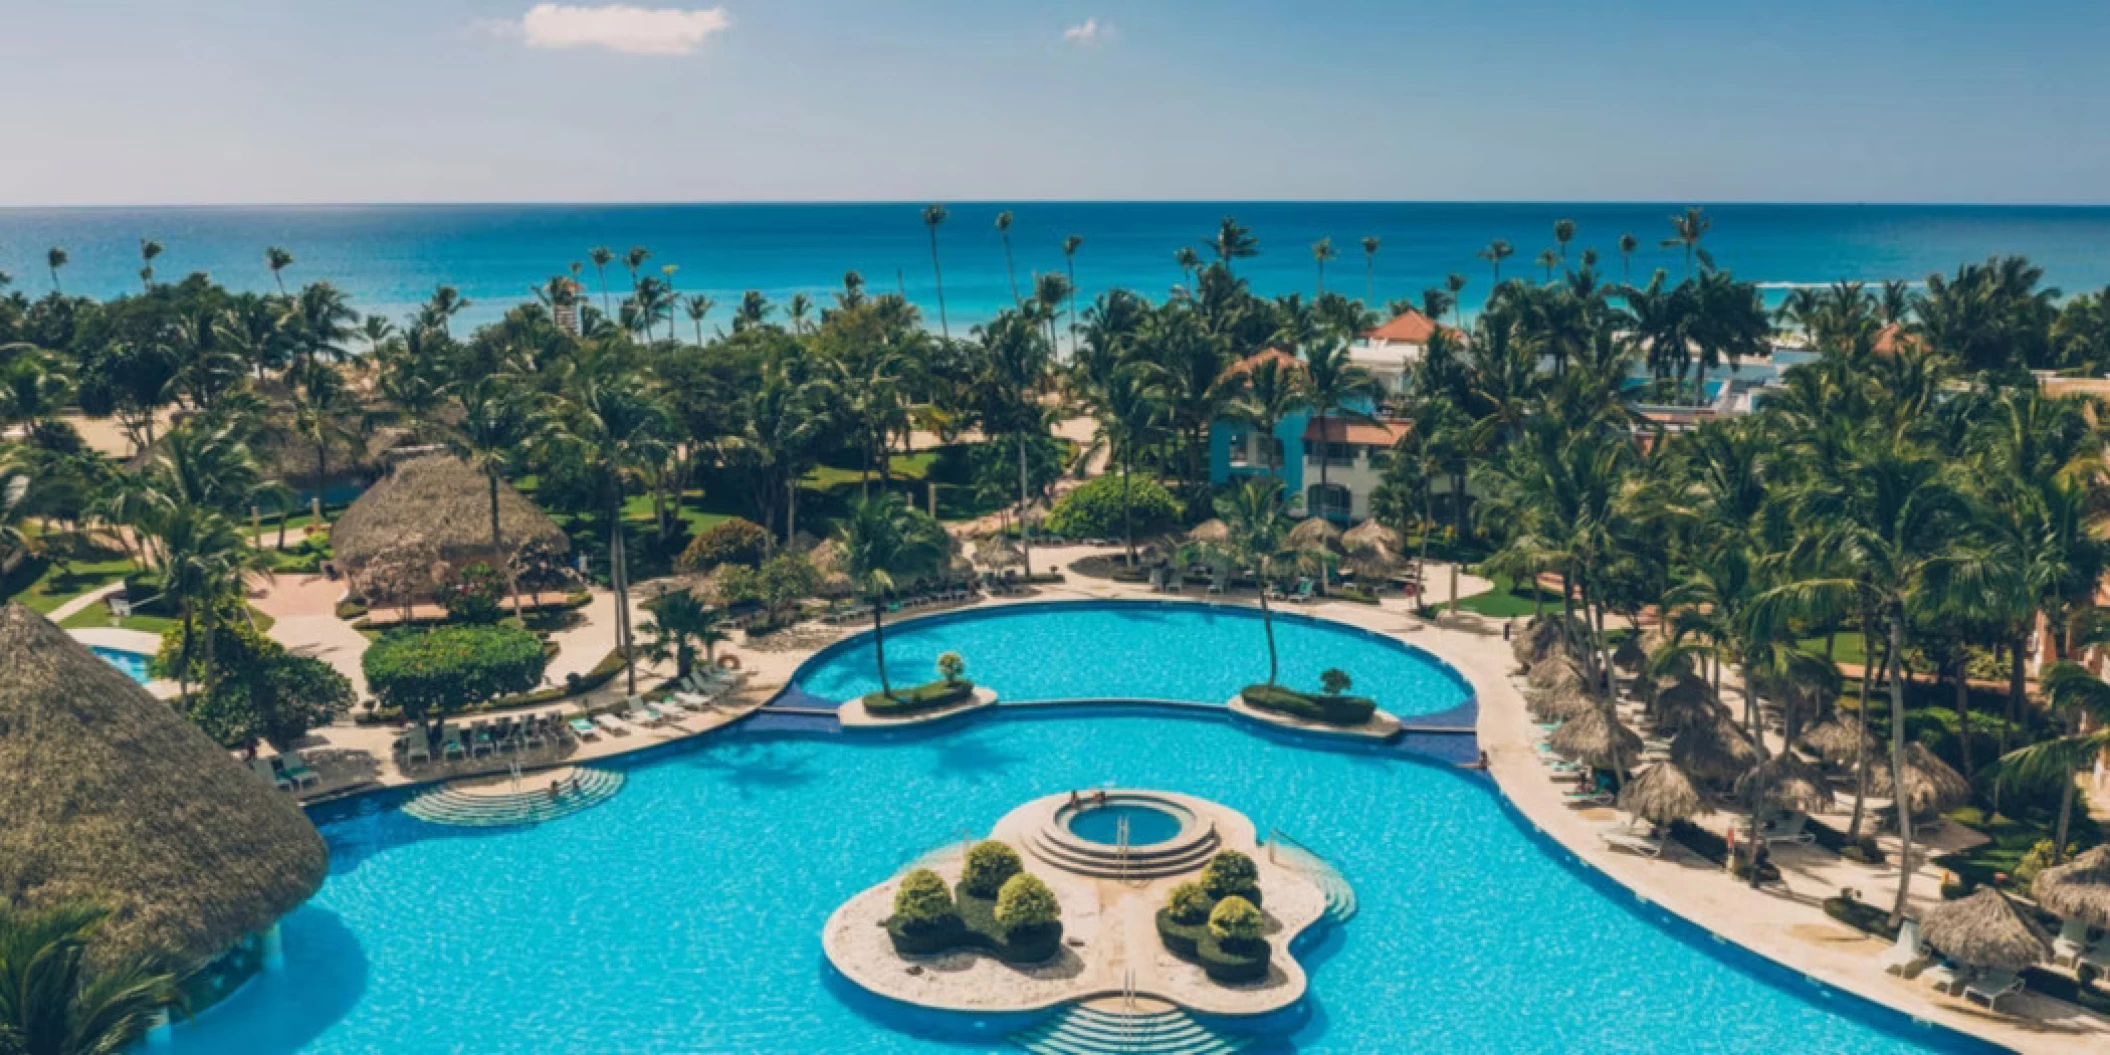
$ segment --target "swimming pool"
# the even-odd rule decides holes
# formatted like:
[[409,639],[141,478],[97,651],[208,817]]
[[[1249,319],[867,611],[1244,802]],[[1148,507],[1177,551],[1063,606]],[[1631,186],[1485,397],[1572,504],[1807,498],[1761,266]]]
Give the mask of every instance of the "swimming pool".
[[[1246,685],[1267,679],[1266,637],[1259,613],[1253,608],[1191,603],[1089,601],[1004,605],[913,619],[885,629],[886,669],[896,685],[919,684],[936,678],[935,659],[946,650],[961,653],[969,676],[1008,703],[1054,700],[1170,700],[1221,705]],[[1472,698],[1470,684],[1436,656],[1384,635],[1295,613],[1277,612],[1274,618],[1281,684],[1317,691],[1321,672],[1336,667],[1352,675],[1355,693],[1371,696],[1381,708],[1406,717],[1452,708]],[[869,630],[822,650],[800,667],[792,679],[801,691],[823,702],[851,699],[880,688]]]
[[1118,802],[1104,806],[1088,806],[1071,815],[1066,827],[1074,834],[1091,842],[1112,846],[1120,844],[1123,822],[1127,823],[1127,844],[1131,846],[1145,846],[1170,840],[1179,834],[1183,825],[1183,819],[1161,808],[1147,804]]
[[141,653],[100,645],[90,645],[91,651],[96,655],[140,684],[146,684],[153,680],[149,671],[151,657]]
[[287,964],[176,1031],[172,1054],[320,1052],[836,1052],[917,1053],[1005,1050],[1004,1035],[1038,1018],[917,1011],[871,997],[833,974],[820,951],[819,928],[838,904],[933,848],[982,832],[1023,800],[1103,783],[1181,791],[1219,802],[1319,850],[1356,886],[1361,914],[1300,951],[1314,989],[1293,1012],[1271,1020],[1274,1047],[1316,1052],[1459,1051],[1889,1052],[1984,1049],[1808,983],[1635,902],[1529,831],[1483,776],[1363,751],[1292,746],[1246,732],[1223,713],[1068,707],[993,712],[970,726],[911,735],[801,737],[734,731],[629,763],[626,791],[601,807],[540,827],[492,832],[431,826],[368,798],[323,821],[333,869],[320,893],[284,922]]

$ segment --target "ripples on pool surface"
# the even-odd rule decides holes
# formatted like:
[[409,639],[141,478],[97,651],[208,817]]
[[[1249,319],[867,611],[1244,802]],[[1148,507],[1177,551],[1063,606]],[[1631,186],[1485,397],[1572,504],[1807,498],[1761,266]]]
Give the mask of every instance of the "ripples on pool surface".
[[[1265,631],[1257,610],[1188,604],[1067,602],[995,607],[905,622],[884,631],[888,673],[897,684],[917,684],[936,678],[935,661],[942,651],[958,651],[967,662],[968,676],[1008,701],[1169,699],[1220,705],[1245,685],[1267,679]],[[1282,684],[1317,691],[1322,671],[1338,667],[1354,678],[1354,690],[1398,715],[1422,714],[1454,706],[1468,695],[1456,676],[1430,655],[1391,639],[1285,612],[1274,619]],[[869,636],[860,636],[815,657],[799,674],[799,686],[816,697],[840,701],[878,690],[877,668]]]
[[1382,757],[1293,747],[1247,734],[1219,718],[1063,713],[994,718],[921,739],[783,738],[736,734],[633,768],[625,791],[606,805],[543,827],[487,834],[435,828],[386,809],[324,825],[335,859],[329,883],[285,924],[289,964],[179,1031],[174,1052],[643,1052],[892,1053],[999,1050],[1018,1019],[909,1013],[860,996],[825,967],[817,934],[834,907],[926,850],[985,830],[1012,807],[1035,796],[1108,782],[1196,794],[1246,812],[1264,831],[1277,826],[1331,858],[1359,890],[1361,914],[1305,956],[1314,966],[1312,1007],[1286,1041],[1299,1050],[1334,1052],[1896,1052],[1949,1041],[1932,1030],[1885,1032],[1800,981],[1774,986],[1719,957],[1712,942],[1679,937],[1636,916],[1631,899],[1602,896],[1518,828],[1481,777]]

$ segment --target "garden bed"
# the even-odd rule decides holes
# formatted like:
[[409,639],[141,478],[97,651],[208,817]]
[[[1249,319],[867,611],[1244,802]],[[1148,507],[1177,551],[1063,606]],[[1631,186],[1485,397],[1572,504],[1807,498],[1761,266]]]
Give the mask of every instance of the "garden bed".
[[931,923],[911,929],[903,926],[897,917],[890,916],[885,924],[897,952],[906,955],[930,956],[958,950],[975,950],[989,953],[1004,963],[1022,965],[1044,963],[1062,950],[1063,924],[1059,921],[1040,927],[1027,928],[1010,934],[995,920],[996,898],[981,898],[968,893],[964,881],[954,887],[956,912]]
[[972,701],[975,695],[975,684],[965,679],[947,681],[942,679],[910,689],[894,691],[891,695],[878,692],[867,694],[861,700],[868,715],[880,718],[898,718],[956,706]]
[[1370,722],[1376,712],[1374,701],[1367,697],[1301,692],[1278,685],[1255,684],[1241,690],[1241,698],[1251,707],[1335,726],[1359,726]]

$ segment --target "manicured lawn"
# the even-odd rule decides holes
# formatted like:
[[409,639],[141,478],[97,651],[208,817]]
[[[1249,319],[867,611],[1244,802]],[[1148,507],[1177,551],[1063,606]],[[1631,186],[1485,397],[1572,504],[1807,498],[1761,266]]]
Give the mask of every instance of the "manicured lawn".
[[[1948,814],[1949,819],[1988,836],[1990,841],[1962,853],[1936,858],[1937,863],[1974,882],[1990,883],[1995,873],[2012,875],[2022,859],[2037,842],[2049,839],[2055,826],[2055,815],[2048,812],[2023,818],[2011,818],[2004,815],[1987,818],[1982,807],[1973,805]],[[2068,838],[2084,848],[2100,841],[2100,833],[2084,810],[2077,810]]]
[[[61,626],[70,629],[112,628],[108,607],[95,603],[61,621]],[[117,628],[140,631],[160,635],[179,623],[179,619],[158,615],[136,613],[115,624]]]
[[[1540,607],[1533,599],[1534,586],[1526,585],[1520,586],[1507,576],[1497,576],[1492,579],[1493,588],[1485,592],[1460,598],[1457,605],[1460,610],[1473,612],[1492,618],[1505,619],[1530,615]],[[1429,607],[1439,609],[1445,607],[1444,591],[1448,589],[1448,573],[1432,569],[1429,582],[1425,583],[1424,599]],[[1545,610],[1559,610],[1561,598],[1558,593],[1537,589]]]
[[[1863,634],[1857,631],[1846,631],[1835,635],[1832,656],[1835,662],[1844,664],[1865,665],[1868,661]],[[1820,636],[1802,640],[1799,645],[1802,651],[1815,655],[1825,655],[1826,638]]]
[[86,561],[76,560],[64,569],[53,563],[11,599],[19,601],[35,611],[48,614],[68,601],[93,590],[119,581],[135,567],[123,556],[113,555]]

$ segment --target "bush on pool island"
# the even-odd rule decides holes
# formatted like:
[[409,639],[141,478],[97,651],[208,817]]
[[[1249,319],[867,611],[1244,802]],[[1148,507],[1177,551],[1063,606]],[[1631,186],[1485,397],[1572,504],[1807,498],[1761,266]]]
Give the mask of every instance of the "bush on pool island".
[[1369,722],[1376,711],[1374,701],[1367,697],[1322,693],[1304,693],[1278,685],[1253,684],[1244,688],[1241,693],[1244,702],[1256,708],[1332,725],[1356,726]]
[[958,913],[951,893],[940,876],[927,869],[918,869],[905,877],[896,892],[894,903],[894,917],[905,930],[921,932],[957,924]]
[[1191,880],[1179,884],[1170,891],[1165,909],[1173,921],[1181,924],[1190,925],[1206,923],[1214,901],[1199,881]]
[[1057,923],[1060,917],[1060,907],[1055,895],[1041,880],[1031,874],[1020,873],[1005,881],[996,900],[994,916],[1009,937]]
[[[934,955],[958,949],[987,951],[1006,964],[1040,963],[1059,953],[1063,932],[1058,899],[1042,880],[1016,869],[1016,855],[1001,843],[985,842],[974,848],[995,847],[1012,857],[1013,868],[989,897],[974,893],[965,879],[950,893],[937,873],[922,868],[905,876],[895,894],[894,913],[885,923],[896,952],[905,955]],[[984,854],[985,861],[996,861],[999,854]]]
[[1233,897],[1241,898],[1255,905],[1262,903],[1257,866],[1247,855],[1235,850],[1226,850],[1213,857],[1205,868],[1201,882],[1202,889],[1211,900]]
[[1232,984],[1257,981],[1267,977],[1272,947],[1260,936],[1265,922],[1257,906],[1260,901],[1256,867],[1249,857],[1236,851],[1225,851],[1212,859],[1201,880],[1181,883],[1170,892],[1166,905],[1157,912],[1155,922],[1162,944],[1178,957],[1201,966],[1211,980]]
[[1264,921],[1259,909],[1245,898],[1234,895],[1221,899],[1211,911],[1208,922],[1210,933],[1222,943],[1248,943],[1261,938]]
[[1009,879],[1024,872],[1022,862],[1017,852],[1002,841],[986,840],[971,846],[966,856],[961,887],[977,898],[995,898]]
[[958,705],[973,700],[975,688],[974,683],[963,678],[955,681],[940,680],[909,689],[897,689],[892,695],[876,692],[865,695],[862,700],[868,714],[877,717],[900,717]]

